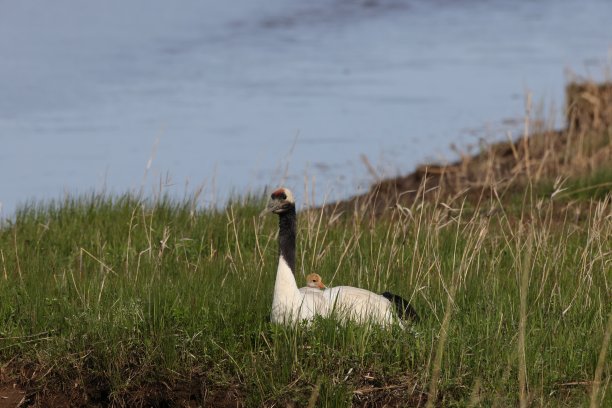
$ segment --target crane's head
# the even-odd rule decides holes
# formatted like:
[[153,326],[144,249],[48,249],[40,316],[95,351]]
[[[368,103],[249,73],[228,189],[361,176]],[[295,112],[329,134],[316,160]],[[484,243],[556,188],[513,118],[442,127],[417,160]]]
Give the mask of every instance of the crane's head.
[[295,209],[295,201],[292,193],[289,189],[283,188],[279,188],[272,193],[266,209],[264,209],[260,215],[262,216],[270,212],[277,214],[281,214],[292,209]]
[[316,273],[312,273],[306,276],[307,283],[307,286],[313,288],[324,289],[327,287],[323,284],[321,276]]

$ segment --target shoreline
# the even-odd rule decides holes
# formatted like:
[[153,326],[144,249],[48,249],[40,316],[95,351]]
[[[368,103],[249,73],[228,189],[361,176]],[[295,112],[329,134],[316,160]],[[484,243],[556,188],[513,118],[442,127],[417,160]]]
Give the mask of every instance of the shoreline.
[[[559,130],[542,129],[542,120],[525,119],[523,135],[512,141],[504,141],[482,146],[480,151],[472,155],[464,155],[457,161],[447,164],[425,164],[417,166],[413,172],[401,176],[383,179],[374,183],[366,193],[320,207],[328,212],[370,212],[381,215],[391,208],[412,206],[421,197],[426,200],[461,196],[471,201],[482,199],[483,194],[497,193],[524,187],[529,183],[539,183],[560,178],[568,179],[593,174],[612,166],[612,82],[597,83],[585,81],[569,83],[566,87],[566,127]],[[437,194],[425,194],[433,191]]]

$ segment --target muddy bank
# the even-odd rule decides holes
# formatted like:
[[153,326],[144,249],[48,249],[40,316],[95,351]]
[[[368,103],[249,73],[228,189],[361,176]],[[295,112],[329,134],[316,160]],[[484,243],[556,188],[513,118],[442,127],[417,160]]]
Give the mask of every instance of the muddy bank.
[[483,143],[480,147],[480,152],[474,155],[462,155],[461,160],[448,164],[425,164],[417,167],[415,171],[403,176],[381,180],[372,185],[368,192],[324,207],[329,212],[380,214],[400,207],[410,207],[417,199],[432,200],[443,200],[465,198],[476,203],[493,196],[502,197],[510,192],[524,189],[529,182],[536,184],[546,180],[551,181],[587,175],[612,166],[612,82],[600,84],[584,82],[569,84],[566,88],[566,127],[561,130],[544,129],[544,120],[531,118],[525,119],[523,134],[516,139],[488,145]]

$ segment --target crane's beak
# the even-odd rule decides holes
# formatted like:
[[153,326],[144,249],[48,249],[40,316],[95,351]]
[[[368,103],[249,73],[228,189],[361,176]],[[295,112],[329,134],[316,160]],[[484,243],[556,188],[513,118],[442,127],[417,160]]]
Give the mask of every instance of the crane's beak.
[[279,208],[281,207],[282,203],[278,203],[280,202],[274,200],[270,200],[267,205],[265,209],[261,212],[259,216],[262,217],[266,215],[271,212],[273,212]]
[[320,289],[324,289],[327,287],[322,283],[324,282],[320,281],[317,283],[317,287]]

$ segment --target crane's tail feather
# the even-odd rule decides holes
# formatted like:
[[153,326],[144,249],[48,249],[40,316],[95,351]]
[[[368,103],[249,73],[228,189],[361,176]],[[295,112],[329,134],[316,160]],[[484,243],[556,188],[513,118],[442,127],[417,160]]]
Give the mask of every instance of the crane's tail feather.
[[409,301],[405,299],[398,295],[388,292],[383,292],[382,296],[394,303],[399,317],[404,320],[411,320],[415,322],[419,322],[420,318],[415,309],[410,305]]

